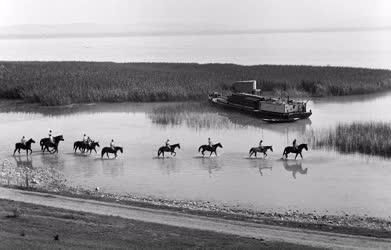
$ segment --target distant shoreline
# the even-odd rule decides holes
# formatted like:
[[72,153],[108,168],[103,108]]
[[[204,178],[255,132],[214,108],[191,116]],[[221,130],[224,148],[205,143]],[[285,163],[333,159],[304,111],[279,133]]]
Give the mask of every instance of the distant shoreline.
[[145,102],[194,101],[206,100],[208,93],[215,91],[226,93],[230,92],[231,84],[239,80],[257,80],[258,87],[264,91],[271,92],[276,96],[284,97],[289,96],[319,97],[353,95],[375,93],[391,89],[391,71],[382,69],[372,69],[345,67],[318,66],[276,65],[261,65],[247,66],[232,64],[163,63],[132,63],[57,61],[48,62],[30,61],[0,61],[0,98],[9,99],[17,99],[49,106],[65,105],[73,103],[114,102]]
[[57,33],[53,32],[41,33],[38,32],[34,33],[18,33],[16,32],[0,33],[0,39],[49,39],[60,38],[64,39],[69,38],[92,38],[125,37],[140,37],[163,36],[202,36],[225,35],[246,35],[269,34],[315,33],[328,33],[351,32],[366,32],[387,31],[391,31],[391,26],[381,26],[377,27],[352,27],[330,28],[316,28],[282,29],[259,29],[237,30],[166,30],[138,31],[129,31],[109,32],[105,31],[101,32],[67,32]]

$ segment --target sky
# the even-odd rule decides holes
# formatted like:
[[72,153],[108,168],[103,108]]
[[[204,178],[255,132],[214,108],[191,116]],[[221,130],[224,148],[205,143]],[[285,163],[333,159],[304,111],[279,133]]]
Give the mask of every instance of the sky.
[[130,27],[167,28],[179,30],[187,29],[281,29],[324,28],[357,27],[368,27],[391,26],[391,1],[387,0],[196,0],[102,0],[0,0],[0,26],[31,25],[85,24],[93,24],[126,26]]

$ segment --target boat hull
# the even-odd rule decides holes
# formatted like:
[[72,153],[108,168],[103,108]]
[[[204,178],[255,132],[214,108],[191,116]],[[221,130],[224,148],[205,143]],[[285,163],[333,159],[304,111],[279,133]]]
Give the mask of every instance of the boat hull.
[[241,113],[245,113],[259,118],[267,122],[281,123],[282,122],[293,122],[301,119],[305,119],[309,118],[312,114],[312,112],[305,112],[283,113],[285,114],[278,113],[259,110],[256,110],[250,107],[237,104],[229,103],[225,99],[221,98],[209,98],[209,101],[212,105],[224,108],[226,109],[240,111]]

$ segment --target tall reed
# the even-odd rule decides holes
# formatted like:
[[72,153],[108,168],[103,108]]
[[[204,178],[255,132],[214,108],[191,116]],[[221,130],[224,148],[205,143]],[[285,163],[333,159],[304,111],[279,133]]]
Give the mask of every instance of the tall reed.
[[391,124],[378,122],[356,122],[349,124],[338,124],[335,128],[326,130],[311,131],[306,134],[314,147],[322,147],[333,148],[338,151],[344,153],[360,153],[370,155],[374,155],[386,157],[391,157]]
[[315,96],[362,94],[391,89],[391,71],[383,70],[339,67],[324,67],[269,65],[247,66],[228,64],[195,64],[173,63],[122,63],[100,62],[0,62],[0,98],[16,98],[48,105],[59,105],[83,102],[114,102],[131,101],[135,102],[148,101],[180,101],[205,99],[207,94],[213,91],[229,91],[232,83],[237,80],[252,79],[257,80],[261,89],[265,91],[273,91],[281,95],[300,94]]

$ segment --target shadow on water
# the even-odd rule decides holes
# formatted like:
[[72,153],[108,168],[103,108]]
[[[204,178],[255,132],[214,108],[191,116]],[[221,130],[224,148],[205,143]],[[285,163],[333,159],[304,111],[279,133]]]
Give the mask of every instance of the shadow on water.
[[284,160],[281,160],[283,164],[283,166],[287,171],[292,172],[292,175],[295,180],[296,178],[297,173],[301,174],[302,175],[307,175],[308,169],[308,168],[303,169],[302,162],[300,161],[292,160],[288,160],[282,159]]

